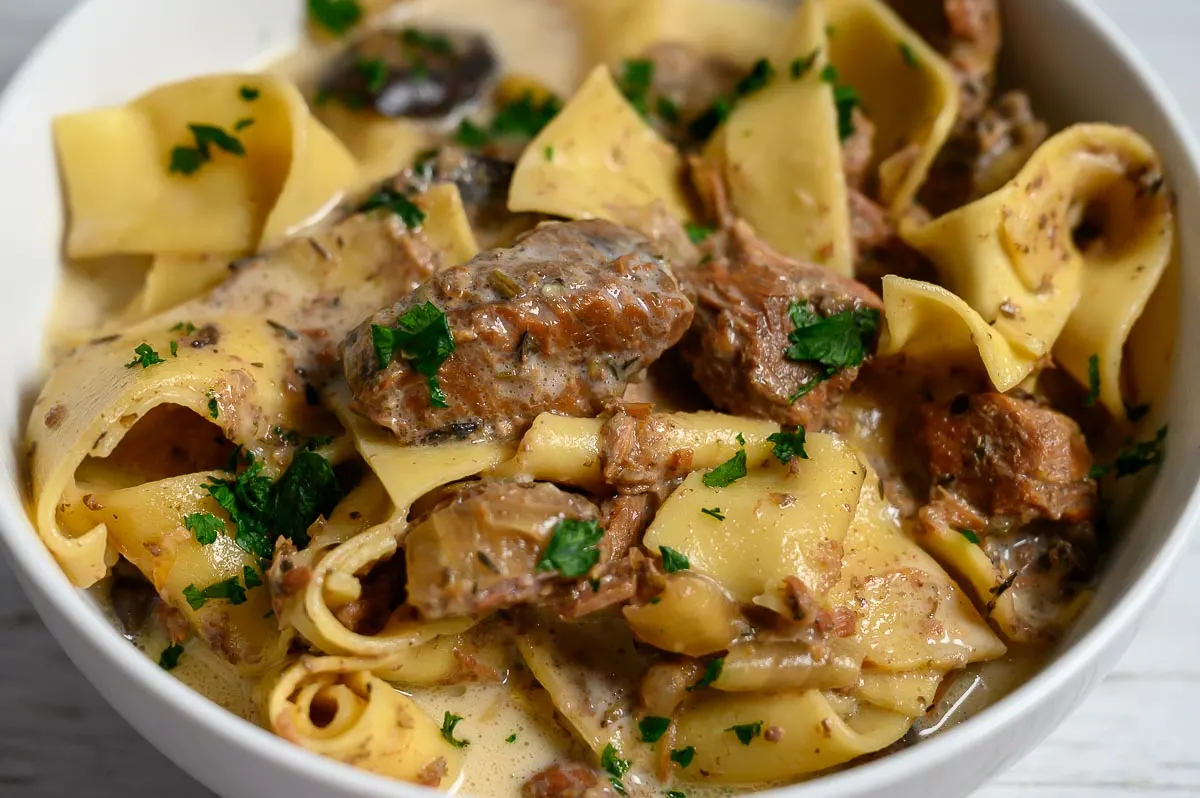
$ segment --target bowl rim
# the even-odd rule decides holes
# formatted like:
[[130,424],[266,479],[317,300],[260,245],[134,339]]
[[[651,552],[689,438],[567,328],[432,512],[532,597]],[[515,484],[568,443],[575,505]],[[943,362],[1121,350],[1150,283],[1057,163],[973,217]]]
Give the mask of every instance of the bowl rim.
[[[79,638],[115,670],[208,733],[231,740],[254,757],[312,781],[364,795],[395,796],[437,794],[436,790],[379,776],[301,748],[228,711],[167,673],[107,623],[95,623],[97,609],[67,578],[40,540],[24,505],[0,499],[0,540],[23,587],[49,602]],[[1081,673],[1124,633],[1157,597],[1184,550],[1191,531],[1200,521],[1200,486],[1198,482],[1179,511],[1171,531],[1148,560],[1141,575],[1092,626],[1037,673],[994,704],[960,724],[901,751],[827,775],[765,791],[762,795],[778,796],[787,793],[813,798],[853,795],[932,770],[1019,722]],[[1091,0],[1053,0],[1066,7],[1102,41],[1127,72],[1135,76],[1164,117],[1168,131],[1175,138],[1192,176],[1200,176],[1200,148],[1177,100],[1125,33]],[[30,72],[89,9],[105,0],[84,0],[62,17],[21,63],[0,98],[0,130],[19,118]]]

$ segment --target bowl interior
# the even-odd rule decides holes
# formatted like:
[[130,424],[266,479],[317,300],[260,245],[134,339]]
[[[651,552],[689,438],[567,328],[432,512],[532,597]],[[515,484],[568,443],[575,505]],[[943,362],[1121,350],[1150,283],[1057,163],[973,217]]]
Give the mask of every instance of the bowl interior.
[[[79,651],[97,657],[151,694],[150,699],[193,719],[199,727],[235,738],[254,755],[330,785],[351,786],[360,794],[416,794],[416,788],[377,779],[305,753],[221,711],[163,673],[126,643],[86,595],[72,588],[39,541],[26,516],[23,438],[26,414],[45,372],[41,338],[59,275],[63,212],[49,122],[57,114],[123,101],[157,84],[201,73],[242,68],[291,45],[300,29],[302,4],[296,0],[209,0],[205,3],[145,3],[138,0],[90,0],[57,29],[14,80],[0,107],[0,190],[0,234],[8,247],[0,276],[0,332],[9,342],[0,359],[10,381],[0,395],[0,428],[10,445],[0,450],[0,534],[28,591],[65,622],[52,625],[56,634],[73,638],[72,654],[87,673]],[[1200,391],[1200,352],[1182,342],[1197,339],[1197,314],[1182,314],[1177,335],[1170,401],[1154,414],[1170,424],[1167,461],[1147,490],[1136,518],[1121,531],[1095,599],[1059,649],[1056,659],[1028,684],[965,725],[901,753],[798,788],[806,795],[863,795],[889,779],[931,768],[1013,724],[1085,667],[1114,638],[1127,631],[1164,578],[1198,512],[1194,496],[1200,473],[1200,415],[1187,412],[1187,397]],[[1164,159],[1182,220],[1200,212],[1200,175],[1190,135],[1165,90],[1116,32],[1081,0],[1007,3],[1005,65],[1008,81],[1031,92],[1037,110],[1057,126],[1074,121],[1106,121],[1133,126],[1153,143]],[[1200,228],[1182,223],[1179,231],[1180,307],[1200,306]]]

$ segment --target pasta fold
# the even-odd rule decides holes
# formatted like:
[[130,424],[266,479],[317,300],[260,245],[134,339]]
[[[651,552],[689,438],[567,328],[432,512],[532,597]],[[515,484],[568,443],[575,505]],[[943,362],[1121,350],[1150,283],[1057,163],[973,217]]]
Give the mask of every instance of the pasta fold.
[[[202,254],[215,252],[246,253],[275,244],[331,207],[358,178],[356,162],[332,134],[311,115],[299,90],[283,78],[255,74],[219,74],[161,86],[126,105],[57,117],[52,124],[71,214],[66,250],[70,257],[94,257],[118,253]],[[210,158],[187,173],[169,170],[179,148],[202,150]],[[208,132],[205,142],[188,127],[199,124],[220,129],[226,138]],[[243,87],[256,98],[247,100]]]

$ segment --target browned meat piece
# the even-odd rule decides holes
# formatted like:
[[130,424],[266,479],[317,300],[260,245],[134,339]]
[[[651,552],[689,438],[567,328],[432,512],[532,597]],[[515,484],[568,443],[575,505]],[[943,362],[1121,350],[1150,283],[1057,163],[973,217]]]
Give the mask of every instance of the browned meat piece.
[[[698,293],[695,321],[681,348],[686,359],[691,363],[695,379],[714,404],[725,411],[773,419],[782,423],[821,426],[858,373],[853,366],[829,376],[821,364],[785,359],[789,333],[795,328],[788,312],[792,302],[806,302],[822,317],[857,308],[881,309],[881,300],[864,285],[816,266],[790,259],[768,248],[743,221],[732,225],[717,256],[697,266],[688,276]],[[810,390],[796,401],[790,400],[805,387]]]
[[533,776],[523,785],[522,792],[523,798],[619,798],[618,794],[606,774],[584,765],[575,763],[551,765]]
[[1076,523],[1091,520],[1097,511],[1097,485],[1089,476],[1091,457],[1079,426],[1067,416],[1029,401],[993,393],[959,397],[949,403],[927,405],[923,410],[924,423],[923,438],[929,453],[930,474],[934,484],[959,497],[993,522],[1000,518],[1012,525],[1025,525],[1040,519]]
[[715,163],[699,155],[691,155],[688,159],[690,176],[693,187],[699,199],[707,220],[720,228],[728,227],[733,223],[734,217],[727,187],[720,167]]
[[868,169],[872,160],[874,150],[875,126],[861,110],[857,107],[852,110],[853,134],[842,142],[842,151],[843,167],[848,185],[853,189],[861,189],[866,181]]
[[662,414],[650,414],[648,405],[618,405],[601,430],[600,441],[600,456],[605,481],[623,494],[663,493],[665,483],[691,470],[692,450],[673,450],[666,435],[675,423],[669,416]]
[[1045,123],[1034,116],[1029,98],[1023,91],[1010,91],[999,97],[994,104],[976,118],[967,123],[948,141],[932,167],[929,179],[921,193],[922,200],[936,213],[942,214],[995,191],[1015,176],[1046,137],[1048,129]]
[[642,534],[652,520],[657,504],[654,496],[644,493],[635,495],[619,495],[604,504],[604,521],[603,526],[606,532],[603,544],[605,562],[615,562],[623,559],[632,547],[640,543]]
[[[485,252],[466,265],[441,272],[402,301],[379,312],[351,332],[344,345],[346,375],[360,411],[408,444],[445,438],[515,438],[524,432],[537,414],[548,411],[577,416],[594,416],[623,393],[630,377],[645,368],[681,338],[691,321],[693,309],[674,277],[640,234],[613,223],[598,220],[541,225],[512,248]],[[401,356],[381,368],[372,341],[372,325],[394,327],[405,312],[429,302],[445,313],[457,347],[436,373],[450,407],[434,408],[426,378]]]
[[483,614],[501,608],[536,601],[549,595],[562,576],[556,572],[535,570],[556,525],[564,519],[599,520],[599,510],[587,499],[564,491],[548,483],[523,483],[486,480],[467,484],[449,494],[422,519],[416,522],[405,537],[408,601],[427,618]]
[[882,279],[885,275],[894,274],[914,279],[936,282],[936,273],[929,261],[901,238],[887,210],[858,191],[853,189],[848,192],[851,220],[851,231],[856,251],[855,278],[876,292],[882,291]]
[[576,620],[612,607],[626,604],[637,596],[641,576],[646,568],[647,559],[639,549],[634,549],[621,559],[604,565],[597,578],[579,581],[558,595],[553,602],[555,610],[563,620]]
[[686,698],[689,690],[700,680],[705,671],[705,666],[701,661],[688,658],[663,660],[648,668],[639,685],[639,696],[640,706],[647,714],[662,717],[672,717]]
[[[702,115],[720,98],[731,94],[745,72],[738,65],[702,51],[682,42],[656,42],[642,56],[654,65],[647,110],[666,135],[680,142],[687,141],[686,123]],[[664,113],[664,99],[668,105]]]

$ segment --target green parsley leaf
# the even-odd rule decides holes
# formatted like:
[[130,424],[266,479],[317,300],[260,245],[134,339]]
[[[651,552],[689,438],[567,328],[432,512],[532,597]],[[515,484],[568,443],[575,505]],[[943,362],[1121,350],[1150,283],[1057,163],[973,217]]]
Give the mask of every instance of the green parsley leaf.
[[610,742],[605,748],[602,753],[600,764],[603,769],[616,779],[621,779],[629,770],[631,765],[630,761],[621,758],[618,751]]
[[147,343],[143,343],[134,348],[135,358],[124,366],[127,368],[133,368],[139,365],[144,369],[148,368],[153,365],[161,364],[167,362],[158,355],[158,353]]
[[511,136],[533,138],[562,110],[562,102],[555,96],[548,96],[541,101],[535,101],[532,94],[527,92],[520,98],[501,107],[494,118],[491,127],[492,134],[496,136]]
[[720,125],[724,123],[732,112],[736,101],[728,97],[719,97],[711,107],[689,124],[688,131],[691,137],[700,141],[708,140]]
[[700,244],[716,231],[708,226],[689,222],[685,224],[685,229],[690,240],[695,244]]
[[906,42],[899,42],[899,49],[902,57],[906,65],[914,69],[919,68],[920,64],[918,57],[912,47]]
[[820,48],[816,48],[806,56],[798,57],[791,62],[789,66],[790,75],[792,80],[799,80],[811,70],[815,64],[820,54]]
[[745,746],[749,746],[753,740],[762,734],[763,721],[756,721],[751,723],[734,725],[725,730],[734,732],[740,742]]
[[275,485],[272,492],[273,525],[276,532],[288,538],[301,550],[309,543],[308,529],[320,516],[328,517],[342,496],[342,491],[330,462],[319,454],[306,449],[297,452],[288,468]]
[[172,149],[169,164],[169,172],[190,175],[198,170],[208,158],[203,156],[198,150],[192,147],[177,146]]
[[470,742],[465,740],[459,740],[454,737],[454,731],[459,722],[463,720],[462,717],[447,711],[444,715],[441,731],[443,738],[453,746],[457,748],[464,748],[469,746]]
[[1161,464],[1165,457],[1164,444],[1169,427],[1165,426],[1159,429],[1154,440],[1135,443],[1121,450],[1113,464],[1109,466],[1093,466],[1089,475],[1094,479],[1098,479],[1115,470],[1117,478],[1134,475],[1149,467]]
[[322,435],[311,437],[305,445],[305,450],[312,451],[331,445],[334,440],[332,436]]
[[487,145],[490,141],[490,136],[488,132],[467,118],[460,121],[455,134],[455,141],[465,147],[472,149],[478,149]]
[[197,541],[202,545],[209,545],[215,542],[219,533],[225,531],[225,524],[223,520],[210,513],[194,513],[185,516],[184,521],[185,528],[193,533]]
[[553,161],[554,155],[554,147],[550,145],[547,145],[544,150],[544,157],[546,161]]
[[750,73],[743,77],[735,86],[734,93],[739,98],[744,98],[752,95],[764,89],[775,76],[775,69],[767,58],[760,58],[752,67]]
[[694,759],[695,753],[695,749],[693,745],[682,749],[673,749],[670,755],[670,759],[682,768],[688,768]]
[[1092,354],[1088,360],[1088,375],[1089,389],[1083,401],[1084,407],[1093,407],[1099,399],[1101,386],[1100,367],[1099,358],[1097,354]]
[[246,85],[242,85],[239,90],[239,94],[242,99],[248,102],[252,102],[258,99],[260,95],[260,90],[256,88]]
[[556,570],[568,578],[575,578],[584,575],[598,562],[600,555],[597,545],[603,537],[604,531],[596,521],[585,521],[578,519],[563,519],[556,524],[544,552],[536,567],[539,572]]
[[308,0],[307,4],[310,17],[317,25],[336,36],[342,36],[359,23],[363,15],[362,9],[356,0]]
[[446,315],[429,301],[421,305],[411,308],[399,318],[396,327],[390,328],[377,325],[372,326],[373,343],[380,369],[385,368],[396,355],[404,357],[413,369],[426,377],[431,397],[431,404],[435,407],[448,407],[447,399],[436,378],[436,372],[455,350],[455,343]]
[[654,716],[646,716],[639,721],[639,728],[643,742],[651,744],[656,743],[665,734],[671,723],[671,719],[666,717]]
[[262,579],[258,572],[250,566],[246,565],[243,570],[243,581],[247,590],[263,585]]
[[189,584],[183,591],[183,595],[193,610],[199,610],[210,600],[227,600],[232,605],[239,605],[246,602],[246,592],[236,576],[208,586],[202,590],[196,588],[194,584]]
[[170,328],[169,332],[181,332],[183,335],[188,336],[192,335],[198,330],[193,323],[189,321],[182,321]]
[[367,212],[378,209],[385,209],[396,215],[404,222],[405,226],[411,229],[419,228],[426,219],[426,213],[404,194],[389,186],[383,186],[366,200],[359,208],[359,212]]
[[220,412],[219,402],[216,395],[210,392],[207,405],[209,417],[215,420],[219,418]]
[[825,34],[827,38],[831,39],[836,35],[836,30],[835,25],[827,24],[824,29]]
[[782,430],[767,437],[767,441],[773,444],[773,456],[782,463],[787,464],[794,458],[809,459],[805,449],[806,437],[805,428],[798,426],[791,432]]
[[176,643],[172,643],[161,652],[158,664],[164,671],[170,671],[177,667],[180,658],[184,652],[183,645]]
[[836,84],[840,77],[840,74],[836,67],[831,63],[827,63],[822,69],[819,74],[820,80],[830,84]]
[[853,110],[861,104],[861,99],[856,89],[848,85],[836,85],[834,89],[834,97],[838,118],[838,128],[840,140],[844,141],[853,135],[855,131],[853,120]]
[[665,546],[660,546],[660,553],[662,557],[664,569],[668,573],[673,573],[690,569],[690,561],[685,555],[672,548]]
[[974,531],[964,528],[960,528],[958,531],[966,540],[973,544],[978,545],[980,544],[980,539]]
[[[272,480],[259,474],[263,465],[247,452],[246,457],[247,468],[232,479],[213,478],[213,482],[201,485],[228,514],[236,527],[235,543],[246,552],[265,559],[272,558],[274,537],[270,535],[269,515],[272,507],[271,498]],[[235,451],[227,470],[236,471],[240,451]]]
[[646,59],[624,60],[622,74],[618,85],[622,94],[637,111],[641,116],[646,117],[649,113],[648,100],[654,77],[656,65],[653,61]]
[[705,486],[712,488],[720,488],[725,487],[747,475],[746,454],[745,449],[740,449],[733,457],[703,475],[702,481]]
[[687,798],[686,793],[676,790],[670,790],[666,792],[666,798]]
[[178,340],[171,340],[169,343],[169,350],[172,357],[178,357]]
[[824,318],[814,312],[807,301],[803,303],[792,302],[788,310],[795,329],[787,336],[791,345],[785,351],[785,357],[795,361],[815,361],[826,368],[826,378],[844,369],[861,365],[868,353],[868,343],[872,340],[879,325],[880,315],[877,310],[866,308],[854,308]]
[[402,42],[409,47],[441,55],[451,55],[454,51],[453,42],[447,37],[440,34],[429,33],[415,28],[405,28],[401,33]]
[[671,125],[678,124],[681,118],[681,112],[679,106],[669,98],[660,96],[657,100],[657,114],[662,120]]
[[234,126],[234,130],[239,132],[253,126],[255,119],[248,117],[238,119]]
[[724,657],[712,658],[705,663],[705,671],[701,678],[695,684],[688,688],[688,691],[695,691],[707,687],[715,682],[719,677],[723,669]]
[[708,515],[719,521],[724,521],[726,517],[721,511],[720,507],[716,508],[702,508],[701,513]]
[[390,71],[387,62],[381,58],[361,59],[356,63],[356,68],[360,76],[365,80],[367,91],[373,94],[377,94],[386,86]]
[[200,151],[206,161],[210,158],[210,145],[231,154],[239,156],[245,156],[245,150],[241,141],[217,126],[197,124],[189,124],[188,128],[192,131],[196,144],[196,149]]
[[694,139],[705,140],[727,119],[739,100],[746,98],[764,89],[775,76],[775,70],[769,60],[762,58],[755,63],[748,74],[741,78],[734,88],[732,95],[718,98],[713,105],[689,125],[688,132]]
[[506,743],[514,743],[517,739],[517,734],[513,733],[508,736],[505,740]]

